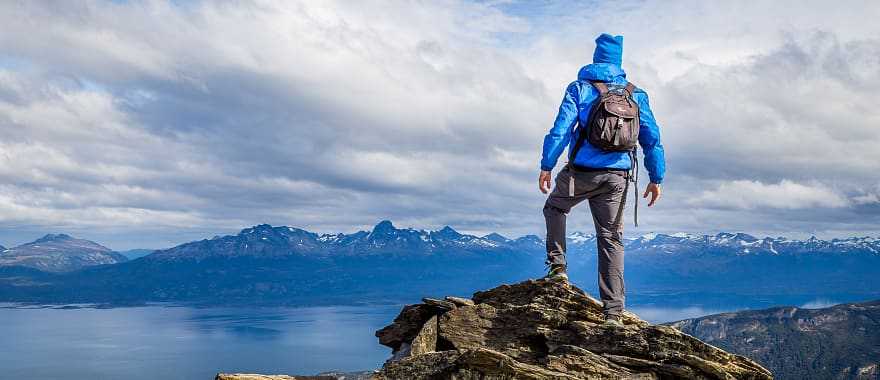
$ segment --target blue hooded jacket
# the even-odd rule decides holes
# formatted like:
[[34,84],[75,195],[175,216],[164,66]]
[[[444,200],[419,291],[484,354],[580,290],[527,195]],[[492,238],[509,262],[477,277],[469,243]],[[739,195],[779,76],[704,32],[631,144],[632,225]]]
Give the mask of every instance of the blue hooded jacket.
[[[566,146],[572,151],[578,132],[576,126],[579,119],[585,126],[593,103],[597,100],[599,93],[589,82],[598,81],[621,86],[627,83],[626,74],[621,67],[623,37],[603,34],[596,39],[596,49],[594,55],[594,63],[582,67],[578,74],[578,80],[571,83],[566,90],[553,126],[544,139],[541,169],[548,171],[552,170]],[[648,172],[651,182],[659,184],[663,181],[665,170],[664,150],[660,140],[659,129],[649,105],[648,96],[643,90],[637,89],[632,96],[639,106],[640,114],[639,143],[644,154],[644,165]],[[630,169],[632,165],[628,152],[605,152],[585,141],[576,157],[569,157],[569,161],[577,165],[591,168]]]

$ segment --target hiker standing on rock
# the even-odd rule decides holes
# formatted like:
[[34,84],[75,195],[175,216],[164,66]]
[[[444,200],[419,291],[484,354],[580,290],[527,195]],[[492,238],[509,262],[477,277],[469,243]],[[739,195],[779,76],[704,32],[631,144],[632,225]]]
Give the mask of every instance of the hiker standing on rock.
[[[568,162],[556,176],[555,185],[543,208],[547,229],[546,249],[549,272],[546,278],[568,280],[566,269],[566,214],[578,203],[588,199],[595,226],[598,249],[598,284],[607,324],[620,325],[620,317],[625,305],[623,231],[623,211],[630,182],[637,184],[637,145],[641,145],[650,181],[643,195],[645,199],[650,195],[648,206],[652,206],[661,196],[661,184],[665,171],[664,151],[660,141],[659,129],[649,106],[647,94],[627,81],[625,71],[621,68],[623,37],[603,34],[597,38],[592,63],[580,69],[577,79],[567,87],[554,124],[544,139],[539,188],[545,194],[550,191],[551,172],[564,149],[568,145]],[[637,195],[635,195],[635,222],[637,226]]]

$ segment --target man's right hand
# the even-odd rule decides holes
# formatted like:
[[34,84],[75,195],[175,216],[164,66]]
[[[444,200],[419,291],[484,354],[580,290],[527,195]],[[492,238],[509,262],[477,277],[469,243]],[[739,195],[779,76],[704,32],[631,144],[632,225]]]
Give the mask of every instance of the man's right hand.
[[551,172],[542,170],[539,175],[538,184],[539,184],[539,188],[542,193],[547,194],[551,189]]

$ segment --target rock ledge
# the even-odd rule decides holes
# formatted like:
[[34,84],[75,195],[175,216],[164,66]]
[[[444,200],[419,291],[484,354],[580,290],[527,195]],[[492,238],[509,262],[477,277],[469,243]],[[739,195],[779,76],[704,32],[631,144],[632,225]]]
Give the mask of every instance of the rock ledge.
[[630,313],[623,316],[624,327],[603,326],[601,303],[574,286],[562,282],[539,280],[530,280],[475,293],[471,303],[465,299],[450,297],[444,302],[428,298],[425,303],[405,306],[392,324],[376,332],[380,343],[393,349],[392,356],[373,378],[378,380],[443,379],[455,380],[522,379],[542,380],[547,379],[772,379],[771,373],[756,363],[742,356],[728,353],[670,327],[651,325]]

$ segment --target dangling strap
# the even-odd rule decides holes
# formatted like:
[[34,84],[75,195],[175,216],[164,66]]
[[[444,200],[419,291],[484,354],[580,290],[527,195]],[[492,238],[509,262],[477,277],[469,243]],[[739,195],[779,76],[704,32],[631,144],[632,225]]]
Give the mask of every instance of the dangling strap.
[[633,167],[632,171],[634,172],[634,182],[635,186],[634,193],[634,226],[638,228],[638,199],[639,201],[638,178],[639,173],[637,150],[635,146],[631,152],[632,167]]
[[632,166],[628,172],[625,180],[626,182],[616,217],[614,225],[620,227],[622,223],[622,218],[625,205],[626,199],[630,185],[630,182],[634,182],[635,186],[634,193],[634,223],[635,227],[638,227],[638,171],[637,148],[635,148],[628,152],[631,159]]
[[627,175],[625,179],[625,185],[623,193],[620,202],[617,214],[615,220],[614,225],[616,229],[620,229],[622,226],[622,222],[623,212],[625,208],[626,198],[628,193],[630,180],[629,179],[629,175]]

